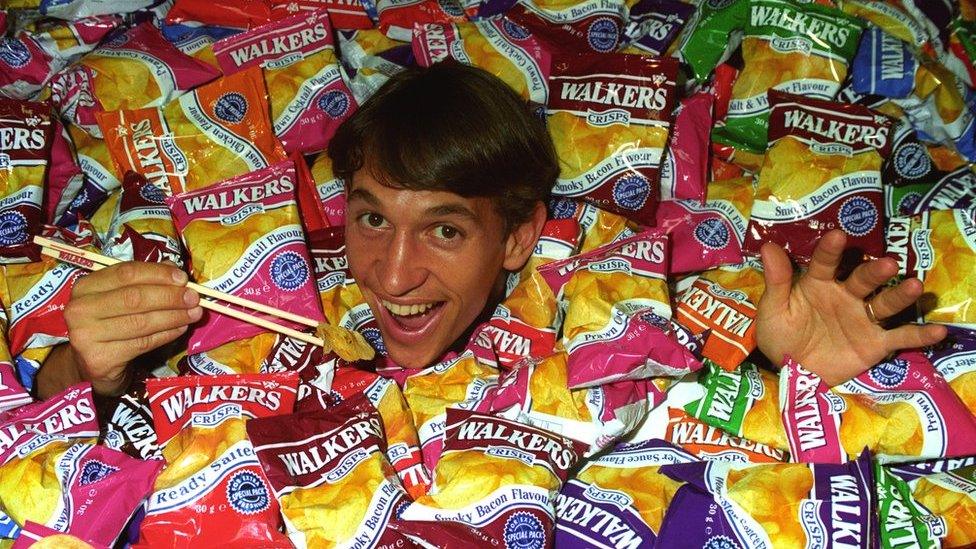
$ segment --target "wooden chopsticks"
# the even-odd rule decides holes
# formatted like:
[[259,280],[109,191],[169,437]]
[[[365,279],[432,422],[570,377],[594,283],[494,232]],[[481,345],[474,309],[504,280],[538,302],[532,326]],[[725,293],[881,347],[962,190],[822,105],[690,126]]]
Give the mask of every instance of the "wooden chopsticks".
[[[34,236],[34,242],[42,248],[42,253],[59,260],[92,271],[96,271],[122,261],[39,236]],[[326,342],[323,339],[226,306],[209,299],[200,299],[200,306],[218,313],[318,346],[325,346]],[[187,286],[204,296],[223,301],[272,316],[315,328],[320,325],[318,321],[236,296],[217,291],[199,284],[189,282]]]

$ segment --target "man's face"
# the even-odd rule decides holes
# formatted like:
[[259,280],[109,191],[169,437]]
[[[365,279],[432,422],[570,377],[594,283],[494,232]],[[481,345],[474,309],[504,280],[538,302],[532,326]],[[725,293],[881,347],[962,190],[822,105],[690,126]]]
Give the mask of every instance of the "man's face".
[[506,238],[503,221],[488,198],[465,198],[450,192],[405,190],[382,185],[362,169],[355,175],[349,188],[346,224],[346,249],[351,273],[376,317],[390,358],[402,367],[421,368],[434,363],[470,326],[483,311],[496,288],[504,269],[517,269],[525,259],[510,235]]

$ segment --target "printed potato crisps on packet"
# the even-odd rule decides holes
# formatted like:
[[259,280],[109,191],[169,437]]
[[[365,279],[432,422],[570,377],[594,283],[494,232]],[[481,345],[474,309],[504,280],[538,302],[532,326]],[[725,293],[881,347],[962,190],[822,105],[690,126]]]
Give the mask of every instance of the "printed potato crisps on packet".
[[940,532],[942,547],[970,547],[976,543],[976,534],[971,526],[976,522],[976,466],[970,465],[922,477],[910,483],[912,499],[933,515],[943,528]]
[[417,430],[427,470],[433,471],[441,453],[446,425],[446,410],[451,407],[472,408],[482,405],[485,398],[498,383],[498,370],[480,362],[471,351],[467,351],[459,356],[411,374],[403,384],[403,393]]
[[668,200],[660,202],[656,215],[656,226],[665,230],[670,244],[669,273],[674,274],[705,270],[724,265],[740,264],[744,260],[742,249],[754,197],[753,178],[748,176],[708,183],[708,201],[690,200]]
[[163,107],[100,113],[97,118],[118,174],[131,170],[140,173],[169,196],[190,190],[199,189],[220,181],[269,166],[285,159],[286,155],[270,126],[267,96],[260,70],[255,67],[219,79],[182,96]]
[[[321,319],[322,315],[313,285],[313,272],[295,199],[296,174],[292,162],[283,162],[209,187],[172,196],[167,201],[191,257],[192,275],[197,282],[221,292],[226,292],[313,319]],[[202,324],[196,327],[191,335],[188,353],[206,351],[230,340],[252,336],[262,332],[262,328],[217,314],[205,313]]]
[[361,396],[329,409],[248,421],[247,431],[280,506],[291,543],[300,548],[363,547],[403,546],[403,535],[387,527],[393,516],[409,499],[386,458],[383,425],[377,411]]
[[0,520],[0,538],[17,538],[17,532],[27,520],[45,524],[62,516],[69,501],[64,498],[56,464],[73,445],[80,443],[93,444],[98,438],[98,423],[90,384],[85,383],[72,386],[42,402],[27,405],[0,415]]
[[830,100],[835,97],[846,77],[849,63],[855,53],[863,25],[860,21],[838,10],[811,3],[802,3],[791,0],[748,0],[748,16],[742,43],[743,68],[735,82],[724,125],[713,130],[713,139],[757,154],[766,150],[766,130],[770,113],[770,101],[766,91],[776,90],[811,98]]
[[178,96],[219,76],[219,71],[200,61],[190,58],[171,45],[153,25],[147,22],[115,35],[67,69],[57,74],[50,83],[52,101],[59,109],[63,117],[96,137],[102,137],[96,118],[97,113],[122,109],[133,109],[162,106]]
[[748,362],[742,363],[735,371],[726,371],[710,361],[706,361],[706,367],[698,382],[705,388],[702,397],[685,405],[684,412],[710,426],[719,428],[732,435],[761,444],[773,450],[785,450],[789,448],[786,432],[780,414],[780,388],[775,374]]
[[549,204],[549,218],[554,219],[575,219],[579,224],[582,230],[579,253],[586,253],[600,247],[635,235],[638,225],[625,217],[608,212],[590,204],[573,199],[565,198],[552,198]]
[[281,547],[287,546],[287,540],[277,529],[279,510],[245,430],[246,420],[292,413],[299,377],[294,373],[267,374],[216,376],[182,376],[171,378],[146,380],[147,395],[166,467],[156,480],[153,494],[149,498],[137,546],[180,546],[189,538],[202,545],[213,546],[231,543]]
[[945,536],[947,527],[945,519],[933,514],[914,498],[908,482],[899,474],[875,462],[874,473],[877,486],[877,500],[880,546],[885,549],[901,547],[937,547],[941,545],[939,539]]
[[197,353],[185,354],[176,359],[175,370],[181,375],[206,375],[266,373],[263,368],[266,360],[273,350],[277,340],[277,334],[270,332],[263,332],[253,336],[233,340],[208,350]]
[[759,549],[817,547],[871,547],[878,536],[874,515],[875,487],[870,458],[866,452],[855,461],[833,465],[791,464],[762,464],[741,468],[730,463],[716,462],[665,465],[659,470],[675,480],[689,483],[674,496],[657,541],[662,546],[715,546],[723,544],[733,547],[747,547]]
[[702,422],[675,408],[669,408],[669,420],[665,440],[702,460],[719,461],[739,464],[788,462],[788,453],[781,449],[771,447],[764,444],[729,434],[721,429]]
[[625,216],[641,224],[652,225],[658,200],[661,167],[673,120],[673,113],[677,100],[676,90],[677,64],[672,58],[657,59],[625,54],[581,54],[574,56],[567,55],[554,58],[552,73],[549,78],[549,102],[547,108],[547,123],[560,163],[560,173],[552,193],[556,196],[580,198],[608,211]]
[[43,217],[42,205],[45,176],[49,162],[54,128],[50,108],[46,104],[0,98],[0,205],[0,263],[6,264],[36,260],[39,253],[29,239],[37,234]]
[[933,348],[925,351],[926,356],[938,372],[946,381],[970,412],[976,415],[976,332],[967,329],[950,326],[948,337]]
[[791,453],[797,461],[820,463],[841,462],[867,448],[882,462],[967,456],[976,454],[976,419],[922,353],[903,353],[879,364],[852,380],[830,389],[817,376],[788,359],[780,373],[780,405]]
[[769,148],[759,175],[756,199],[753,204],[745,245],[745,252],[757,255],[762,244],[769,241],[779,244],[798,262],[808,263],[819,237],[836,227],[848,235],[847,247],[858,249],[868,256],[879,257],[883,254],[883,195],[881,174],[882,164],[890,152],[891,120],[862,106],[809,99],[771,90],[769,94]]
[[549,52],[538,38],[522,26],[506,18],[466,23],[417,25],[414,29],[411,43],[417,64],[425,67],[449,58],[481,68],[497,76],[527,100],[540,105],[545,105],[547,101],[547,80],[549,76],[551,56]]
[[844,0],[838,3],[840,8],[846,13],[864,19],[873,24],[881,31],[907,44],[915,51],[931,50],[933,46],[931,37],[923,24],[904,9],[910,2],[867,0]]
[[332,30],[326,10],[309,13],[301,13],[221,40],[213,46],[215,56],[225,74],[231,74],[255,66],[261,66],[268,92],[272,125],[286,152],[312,153],[323,150],[340,123],[356,109],[356,102],[343,80],[332,40]]
[[658,472],[662,465],[695,462],[695,457],[661,440],[652,439],[634,444],[618,444],[609,452],[586,462],[564,485],[557,498],[555,544],[559,547],[611,547],[623,549],[634,549],[653,546],[671,500],[682,483]]
[[553,547],[556,496],[582,454],[582,445],[569,439],[544,430],[494,416],[450,407],[447,412],[447,423],[444,452],[434,473],[434,483],[430,492],[409,505],[400,515],[401,527],[411,529],[422,537],[429,521],[450,521],[478,529],[492,540],[491,545]]

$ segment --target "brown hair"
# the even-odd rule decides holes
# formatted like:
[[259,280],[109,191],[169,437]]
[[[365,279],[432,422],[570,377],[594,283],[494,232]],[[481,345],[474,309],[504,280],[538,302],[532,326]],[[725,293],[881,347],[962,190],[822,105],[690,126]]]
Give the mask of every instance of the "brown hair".
[[537,201],[547,201],[559,171],[554,147],[543,122],[511,88],[495,76],[476,67],[445,61],[426,68],[410,68],[392,77],[349,118],[339,128],[328,147],[334,173],[348,183],[355,172],[364,169],[384,185],[414,190],[448,191],[465,197],[489,197],[509,230],[529,219]]

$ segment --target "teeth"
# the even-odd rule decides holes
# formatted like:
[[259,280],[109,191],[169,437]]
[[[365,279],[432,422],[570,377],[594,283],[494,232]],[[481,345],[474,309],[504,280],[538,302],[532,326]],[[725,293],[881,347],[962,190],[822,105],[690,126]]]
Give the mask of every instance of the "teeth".
[[392,314],[400,316],[407,316],[419,314],[425,312],[434,306],[437,303],[431,302],[431,303],[408,305],[399,305],[385,300],[381,300],[382,305],[389,310]]

